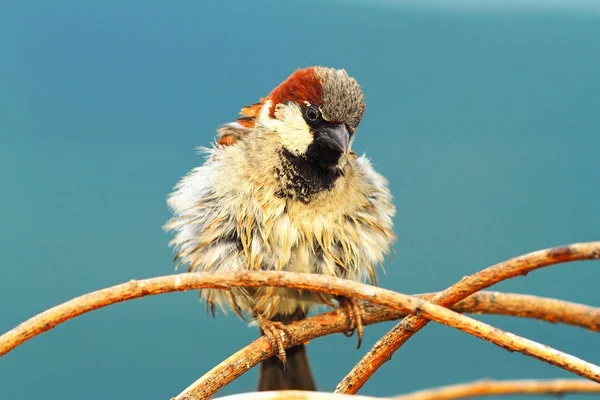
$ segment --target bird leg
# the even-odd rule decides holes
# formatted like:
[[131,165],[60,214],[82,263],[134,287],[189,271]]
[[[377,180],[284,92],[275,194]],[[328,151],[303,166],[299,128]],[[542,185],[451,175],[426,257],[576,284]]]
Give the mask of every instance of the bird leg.
[[360,348],[364,331],[364,326],[365,312],[363,304],[357,299],[345,297],[338,297],[339,308],[343,309],[348,319],[349,331],[343,333],[348,337],[352,336],[356,329],[358,338],[357,349]]
[[284,343],[286,335],[289,341],[292,336],[288,328],[282,322],[276,321],[271,321],[262,317],[259,320],[262,331],[269,341],[272,348],[277,350],[277,357],[282,361],[284,370],[285,370],[287,365],[287,358]]

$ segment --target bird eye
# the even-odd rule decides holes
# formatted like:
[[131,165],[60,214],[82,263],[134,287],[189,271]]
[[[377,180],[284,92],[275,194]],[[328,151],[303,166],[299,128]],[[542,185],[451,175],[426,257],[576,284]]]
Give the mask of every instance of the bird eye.
[[311,122],[314,122],[318,120],[320,116],[320,112],[318,108],[314,106],[311,106],[307,108],[305,115],[306,115],[306,119]]

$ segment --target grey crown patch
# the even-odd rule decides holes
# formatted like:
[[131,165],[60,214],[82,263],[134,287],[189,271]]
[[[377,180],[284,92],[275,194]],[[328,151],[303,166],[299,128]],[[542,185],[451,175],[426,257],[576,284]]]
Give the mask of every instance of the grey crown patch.
[[321,80],[323,87],[323,105],[321,109],[324,118],[329,121],[340,122],[344,122],[349,125],[351,129],[356,129],[361,120],[365,106],[364,99],[364,95],[357,81],[348,75],[346,71],[323,67],[316,67],[315,72]]

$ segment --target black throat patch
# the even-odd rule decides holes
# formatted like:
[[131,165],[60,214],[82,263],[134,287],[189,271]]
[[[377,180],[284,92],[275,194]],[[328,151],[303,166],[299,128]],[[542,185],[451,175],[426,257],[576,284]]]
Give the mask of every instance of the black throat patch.
[[339,153],[336,157],[317,157],[317,154],[312,154],[310,147],[305,156],[297,156],[284,149],[281,151],[281,166],[276,168],[276,173],[280,182],[280,188],[276,195],[282,198],[286,197],[308,203],[317,194],[325,190],[330,190],[334,185],[337,179],[343,175],[343,171],[336,167],[339,157]]

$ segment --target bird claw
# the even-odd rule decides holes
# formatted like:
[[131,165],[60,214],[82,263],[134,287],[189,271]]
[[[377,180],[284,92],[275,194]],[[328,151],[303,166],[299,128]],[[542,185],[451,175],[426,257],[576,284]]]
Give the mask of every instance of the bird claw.
[[358,339],[357,348],[358,350],[361,345],[364,332],[364,328],[365,312],[363,304],[358,299],[342,297],[339,300],[339,307],[343,309],[348,319],[349,330],[342,333],[348,337],[352,337],[356,329]]
[[288,328],[283,323],[276,321],[272,321],[262,318],[261,318],[259,323],[264,334],[267,338],[272,348],[277,350],[277,356],[281,361],[283,365],[283,369],[285,370],[287,366],[287,358],[284,343],[286,335],[290,340],[292,336]]

